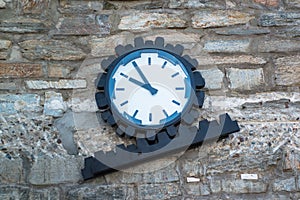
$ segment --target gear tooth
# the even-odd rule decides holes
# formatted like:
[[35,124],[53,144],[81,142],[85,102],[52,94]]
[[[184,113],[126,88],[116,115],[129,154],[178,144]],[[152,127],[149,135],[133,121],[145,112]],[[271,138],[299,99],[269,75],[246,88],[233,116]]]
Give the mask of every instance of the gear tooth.
[[134,43],[135,47],[143,47],[144,45],[144,41],[142,37],[138,37],[134,39]]
[[146,133],[146,137],[148,141],[152,142],[156,140],[156,132],[153,130],[148,130]]
[[125,46],[126,53],[127,52],[132,51],[134,47],[132,46],[134,45],[129,44]]
[[124,137],[125,134],[123,130],[119,127],[116,129],[116,134],[120,137]]
[[193,75],[195,83],[196,89],[202,89],[205,85],[205,81],[200,72],[199,71],[195,71],[194,73],[193,71]]
[[148,40],[146,41],[145,42],[145,46],[154,46],[154,45],[153,41]]
[[137,146],[139,150],[140,153],[144,153],[149,152],[149,145],[146,139],[144,138],[139,138],[135,141],[137,142]]
[[192,65],[191,68],[192,71],[196,70],[196,68],[198,65],[198,64],[197,60],[193,59],[189,56],[187,55],[185,55],[182,57]]
[[120,45],[118,45],[115,49],[116,54],[119,56],[123,55],[125,52],[126,51],[124,46]]
[[99,109],[107,109],[109,105],[108,106],[108,102],[105,96],[104,92],[97,92],[95,95],[96,102]]
[[165,47],[166,49],[174,53],[175,53],[174,50],[175,49],[173,45],[169,44],[168,43]]
[[130,137],[134,137],[135,135],[135,128],[131,126],[128,126],[125,130],[125,134],[129,136]]
[[101,66],[104,71],[107,71],[109,66],[111,63],[109,59],[104,59],[103,61],[102,59]]
[[191,125],[194,121],[194,119],[193,115],[189,114],[191,113],[186,113],[182,118],[182,119],[186,124]]
[[103,90],[105,89],[106,79],[107,78],[107,74],[102,73],[101,72],[96,80],[96,86],[98,90]]
[[159,47],[164,47],[164,38],[160,37],[157,37],[155,41],[155,45]]
[[175,137],[177,133],[177,128],[173,125],[169,126],[166,128],[166,130],[167,132],[170,137]]
[[184,48],[182,45],[177,44],[174,49],[176,54],[180,55],[181,56],[183,54]]
[[197,99],[196,106],[200,108],[202,108],[204,102],[205,92],[203,91],[197,91],[196,94]]

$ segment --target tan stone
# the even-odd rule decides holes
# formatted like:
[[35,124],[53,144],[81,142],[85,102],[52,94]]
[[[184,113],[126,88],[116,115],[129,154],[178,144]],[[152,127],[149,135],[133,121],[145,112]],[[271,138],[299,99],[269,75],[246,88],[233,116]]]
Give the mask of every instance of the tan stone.
[[50,77],[65,78],[70,76],[70,72],[72,71],[72,67],[68,66],[64,66],[57,64],[51,64],[48,68],[48,76]]
[[199,56],[194,58],[197,59],[198,63],[200,66],[208,65],[231,64],[240,64],[244,63],[251,64],[258,64],[258,65],[262,64],[266,64],[268,62],[262,57],[261,57],[246,55],[227,56],[218,56],[207,55],[203,56]]
[[259,3],[264,5],[269,6],[275,7],[279,5],[279,1],[277,0],[254,0],[254,2]]
[[21,78],[28,77],[39,77],[43,76],[42,67],[42,65],[40,64],[26,63],[0,63],[0,77],[3,78],[18,78],[23,77]]
[[5,50],[10,48],[12,43],[11,41],[7,40],[1,40],[0,38],[0,50]]
[[300,56],[298,55],[296,56],[292,56],[282,57],[275,60],[275,67],[276,67],[275,71],[275,75],[276,79],[275,81],[277,85],[300,85]]

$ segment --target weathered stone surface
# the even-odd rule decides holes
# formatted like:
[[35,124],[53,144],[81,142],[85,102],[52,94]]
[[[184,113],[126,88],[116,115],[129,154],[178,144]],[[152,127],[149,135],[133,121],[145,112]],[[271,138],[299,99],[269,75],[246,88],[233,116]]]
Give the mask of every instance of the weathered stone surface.
[[10,48],[12,44],[13,43],[9,40],[4,40],[0,39],[0,50],[6,50]]
[[50,91],[45,93],[44,113],[46,115],[57,117],[61,117],[65,111],[66,111],[67,107],[64,101],[61,93],[57,93],[53,91]]
[[17,86],[15,82],[0,82],[0,90],[16,90],[17,88]]
[[54,33],[54,35],[60,35],[65,36],[74,35],[78,36],[91,35],[106,35],[110,33],[110,30],[111,26],[108,19],[110,17],[107,15],[87,15],[89,16],[77,17],[68,17],[60,18],[57,23],[56,28],[57,29]]
[[1,101],[0,108],[0,113],[5,114],[14,114],[20,111],[25,112],[23,111],[32,112],[36,112],[40,111],[41,107],[40,106],[40,96],[36,94],[25,94],[21,95],[5,94],[0,94],[0,103]]
[[243,36],[252,35],[258,35],[271,33],[269,29],[264,29],[250,28],[244,29],[246,28],[236,28],[234,29],[230,28],[226,28],[224,29],[217,29],[215,32],[220,35],[239,35]]
[[118,185],[120,186],[112,185],[95,185],[91,186],[87,186],[79,187],[73,189],[71,188],[67,193],[67,199],[70,200],[91,199],[97,199],[114,200],[135,199],[135,195],[136,197],[135,191],[133,187],[129,185]]
[[63,14],[87,14],[102,10],[103,6],[103,2],[97,1],[83,1],[85,2],[79,1],[71,1],[64,0],[60,1],[60,8],[57,9]]
[[275,63],[275,76],[276,80],[275,81],[277,85],[299,85],[300,83],[300,56],[287,56],[289,57],[285,57],[277,58],[274,63]]
[[213,193],[217,193],[221,192],[222,188],[222,181],[220,180],[214,179],[210,179],[212,180],[209,180],[211,192]]
[[49,5],[49,1],[47,0],[29,1],[31,0],[19,0],[18,2],[20,5],[21,11],[24,13],[35,14],[39,14],[47,10],[47,9]]
[[218,56],[210,55],[207,55],[203,56],[198,56],[194,58],[197,59],[198,63],[200,66],[213,65],[233,64],[250,64],[259,65],[266,64],[267,62],[267,60],[265,58],[257,56],[245,55],[227,56]]
[[246,39],[247,40],[217,40],[207,41],[204,45],[204,50],[211,53],[219,53],[223,52],[226,53],[245,52],[249,51],[250,45],[250,40]]
[[264,84],[264,75],[263,70],[262,68],[254,69],[241,69],[230,68],[226,69],[226,75],[229,80],[231,89],[246,90],[250,90],[263,84]]
[[2,0],[0,0],[0,8],[5,8],[6,7],[6,3]]
[[143,184],[138,186],[138,199],[141,200],[145,200],[150,199],[148,200],[157,199],[161,199],[172,198],[180,196],[182,194],[180,188],[178,184],[172,183],[174,184],[168,183],[166,184]]
[[132,44],[133,42],[133,35],[129,33],[122,33],[120,34],[111,36],[104,38],[98,38],[91,40],[90,44],[91,46],[91,52],[92,56],[97,57],[103,57],[116,54],[115,53],[115,48],[117,45]]
[[83,167],[83,159],[79,157],[78,158],[69,156],[70,157],[53,157],[53,158],[44,156],[46,157],[40,157],[34,162],[28,177],[29,182],[34,185],[48,185],[64,183],[70,182],[75,183],[82,179],[81,170]]
[[288,0],[286,1],[289,8],[300,8],[300,1],[298,0]]
[[33,78],[35,77],[39,77],[43,76],[42,66],[41,64],[25,63],[0,63],[0,78],[24,78],[29,77]]
[[69,65],[59,64],[49,64],[48,69],[48,76],[54,78],[54,77],[57,78],[69,78],[70,76],[71,71],[74,69],[73,67]]
[[254,2],[262,4],[266,6],[277,7],[279,4],[279,0],[254,0]]
[[136,12],[133,11],[128,15],[121,17],[121,20],[118,26],[119,29],[122,30],[139,31],[148,30],[152,28],[182,28],[187,27],[186,21],[182,19],[181,19],[179,14],[158,13]]
[[222,191],[229,193],[243,194],[248,193],[263,193],[267,191],[267,184],[263,182],[258,181],[254,181],[236,180],[222,180]]
[[25,186],[0,186],[0,199],[7,200],[13,199],[24,200],[39,200],[50,199],[48,200],[60,199],[60,192],[58,188],[37,189],[30,188]]
[[273,184],[273,191],[284,191],[291,192],[296,190],[296,184],[295,177],[290,177],[292,178],[280,180],[276,180]]
[[24,183],[25,179],[25,173],[23,168],[22,159],[16,159],[0,158],[0,184],[19,183]]
[[276,30],[276,36],[280,37],[295,38],[300,37],[300,26],[294,26],[290,27],[286,28],[286,27]]
[[193,28],[201,28],[218,27],[234,25],[239,24],[245,24],[255,17],[243,12],[233,11],[227,10],[229,11],[202,11],[196,12],[192,18],[192,24]]
[[170,0],[169,5],[170,8],[193,8],[197,9],[202,8],[213,8],[222,9],[226,8],[225,2],[221,0],[207,0],[203,1],[195,0],[179,0],[181,1],[175,0]]
[[65,42],[57,40],[26,40],[28,41],[20,42],[19,44],[21,48],[22,55],[26,58],[30,60],[42,59],[47,60],[80,60],[84,59],[86,55],[85,54],[81,49],[67,42]]
[[258,46],[258,51],[261,52],[296,52],[300,51],[300,41],[296,40],[279,40],[273,39],[271,40],[263,40],[259,41]]
[[266,26],[264,27],[273,26],[277,26],[296,25],[300,25],[300,13],[284,12],[280,12],[276,13],[266,13],[261,15],[258,20],[258,24],[261,26]]
[[0,32],[15,33],[35,33],[44,32],[48,30],[48,27],[41,21],[36,19],[24,18],[10,18],[12,19],[1,20],[0,23]]
[[217,68],[213,68],[211,69],[203,70],[199,70],[205,80],[205,87],[212,90],[216,89],[220,89],[222,88],[224,75],[222,71],[221,71]]
[[6,60],[8,58],[9,52],[7,51],[0,51],[0,60]]
[[26,85],[29,89],[33,89],[37,90],[42,89],[75,89],[86,88],[87,86],[87,84],[85,80],[68,80],[50,81],[37,80],[33,80],[31,81],[25,81]]

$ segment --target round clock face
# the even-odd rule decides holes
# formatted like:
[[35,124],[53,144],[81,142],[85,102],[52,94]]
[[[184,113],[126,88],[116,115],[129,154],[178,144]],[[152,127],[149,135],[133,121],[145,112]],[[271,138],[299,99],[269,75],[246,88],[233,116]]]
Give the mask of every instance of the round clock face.
[[192,90],[191,83],[191,78],[186,68],[179,59],[166,51],[155,49],[144,49],[137,50],[128,54],[116,63],[109,75],[108,84],[108,93],[112,109],[116,113],[124,120],[140,127],[153,128],[159,126],[165,126],[180,120],[181,113],[188,107]]

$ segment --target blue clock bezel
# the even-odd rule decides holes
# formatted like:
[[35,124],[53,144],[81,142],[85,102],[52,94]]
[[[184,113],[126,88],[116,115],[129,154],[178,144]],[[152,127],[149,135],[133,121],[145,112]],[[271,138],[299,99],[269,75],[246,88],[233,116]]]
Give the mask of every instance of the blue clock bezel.
[[[110,107],[115,117],[116,117],[126,124],[139,129],[148,130],[155,130],[159,128],[167,127],[171,125],[179,123],[183,114],[190,109],[193,103],[192,100],[192,94],[195,90],[195,85],[193,77],[191,68],[193,67],[190,63],[180,56],[166,50],[157,48],[145,48],[141,49],[138,49],[127,53],[119,57],[110,64],[109,69],[107,73],[107,77],[106,82],[105,95],[108,101]],[[174,65],[178,64],[186,75],[189,83],[187,84],[190,88],[187,89],[188,93],[185,94],[188,100],[181,113],[175,112],[169,116],[165,119],[164,119],[162,123],[158,125],[141,125],[138,119],[133,118],[129,114],[126,118],[122,113],[120,113],[114,104],[111,99],[114,94],[114,84],[112,84],[112,78],[115,73],[120,65],[124,65],[135,59],[140,57],[141,53],[158,53],[158,55]]]

